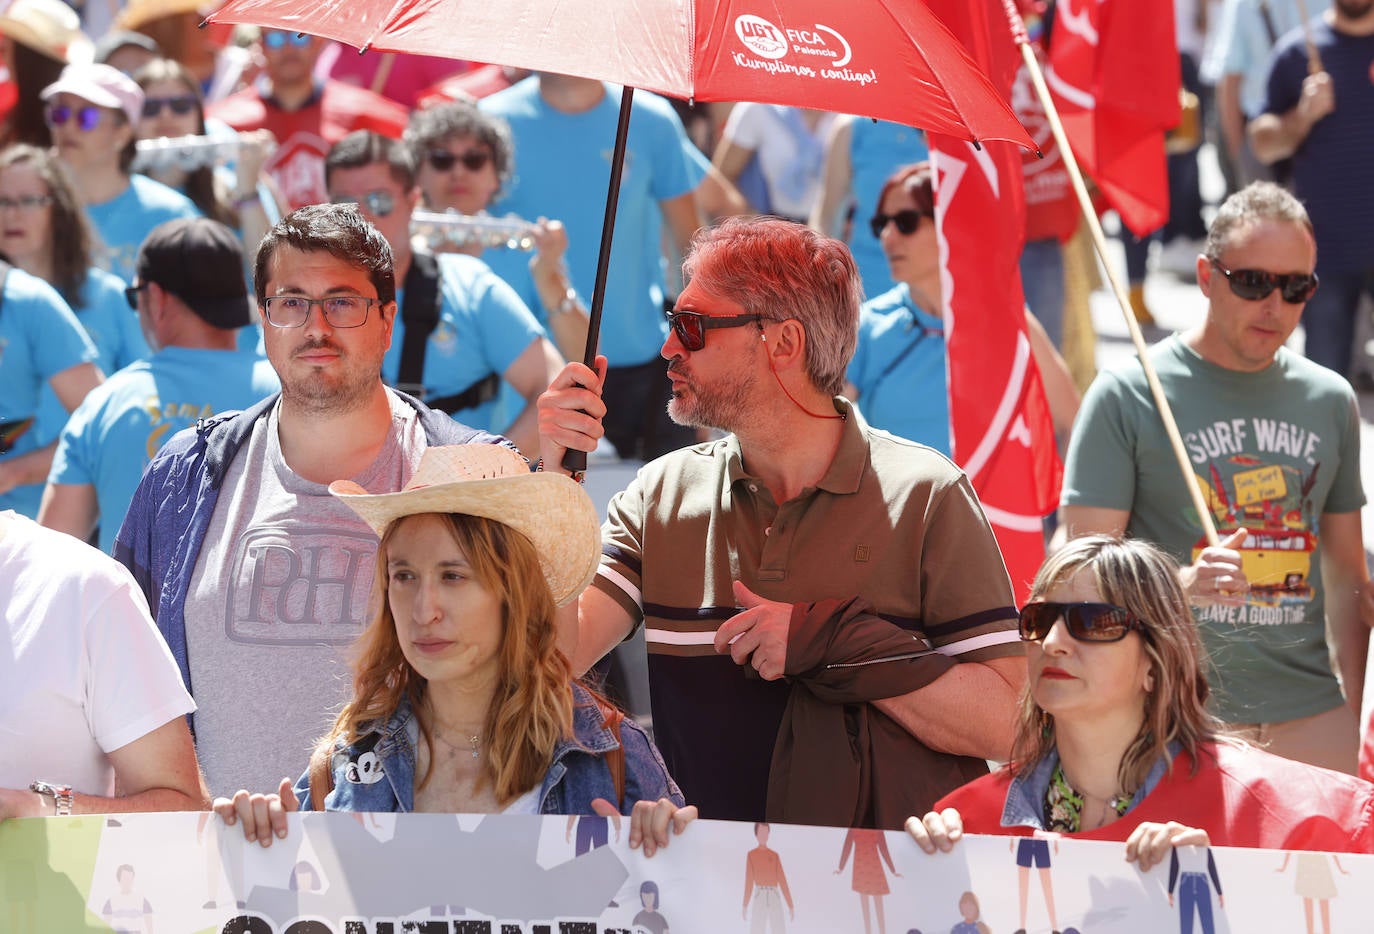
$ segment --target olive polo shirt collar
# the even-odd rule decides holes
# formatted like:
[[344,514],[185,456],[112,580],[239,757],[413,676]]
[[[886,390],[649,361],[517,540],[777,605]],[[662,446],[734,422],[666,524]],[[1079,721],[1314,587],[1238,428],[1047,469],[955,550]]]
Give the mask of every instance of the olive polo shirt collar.
[[[857,493],[869,460],[867,434],[868,426],[852,403],[840,396],[835,396],[833,400],[836,411],[846,417],[842,425],[842,433],[834,458],[815,488],[836,495]],[[727,454],[727,471],[731,488],[740,480],[755,479],[744,467],[738,437],[731,433],[723,441]]]

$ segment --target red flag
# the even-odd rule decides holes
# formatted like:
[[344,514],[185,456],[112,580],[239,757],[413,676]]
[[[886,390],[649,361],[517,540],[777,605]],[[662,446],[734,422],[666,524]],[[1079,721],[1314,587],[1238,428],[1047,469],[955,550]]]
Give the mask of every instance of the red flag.
[[[1030,351],[1018,263],[1023,244],[1025,203],[1019,152],[1007,143],[986,143],[981,151],[955,137],[927,134],[934,170],[936,219],[940,245],[941,280],[946,328],[953,458],[971,478],[998,540],[1019,604],[1028,598],[1029,586],[1044,557],[1042,518],[1057,506],[1062,471],[1040,375]],[[930,0],[929,5],[994,78],[994,83],[1008,98],[1019,59],[999,0]]]
[[1137,236],[1152,232],[1167,220],[1168,206],[1164,132],[1178,123],[1180,73],[1171,0],[1058,0],[1049,41],[1049,66],[1045,76],[1074,153],[1125,223]]

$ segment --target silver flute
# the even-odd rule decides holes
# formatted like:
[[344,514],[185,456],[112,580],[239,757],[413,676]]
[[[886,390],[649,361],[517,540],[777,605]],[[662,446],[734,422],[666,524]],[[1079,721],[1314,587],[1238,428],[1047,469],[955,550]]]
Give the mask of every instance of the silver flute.
[[137,172],[154,172],[176,169],[190,171],[203,167],[230,163],[238,158],[240,145],[237,138],[222,138],[196,135],[138,140],[136,144],[137,153],[131,169]]
[[412,215],[410,230],[412,235],[419,237],[433,249],[445,245],[464,247],[475,245],[494,248],[506,248],[527,251],[535,247],[534,235],[535,225],[513,214],[500,218],[483,215],[465,215],[453,211],[437,212],[416,210]]

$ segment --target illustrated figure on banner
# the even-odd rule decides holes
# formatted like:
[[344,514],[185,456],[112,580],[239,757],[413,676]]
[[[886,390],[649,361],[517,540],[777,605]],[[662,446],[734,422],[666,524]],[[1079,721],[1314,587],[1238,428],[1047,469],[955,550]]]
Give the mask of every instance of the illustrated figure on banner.
[[636,931],[641,929],[649,934],[669,934],[670,929],[667,920],[658,910],[660,894],[657,884],[651,880],[647,880],[640,886],[640,895],[642,910],[635,915],[632,924]]
[[123,864],[115,871],[119,889],[107,899],[102,910],[102,916],[115,934],[153,934],[153,909],[148,900],[134,888],[136,874],[132,865]]
[[[1018,872],[1019,906],[1019,923],[1018,934],[1024,934],[1027,924],[1027,917],[1030,871],[1032,867],[1038,868],[1046,910],[1052,930],[1058,931],[1051,868],[1050,840],[1042,838],[1024,838],[1017,841],[1009,841],[1009,845],[1015,850]],[[1054,841],[1054,854],[1058,855],[1058,842]]]
[[845,838],[838,867],[834,873],[838,875],[843,871],[851,853],[854,857],[851,883],[853,891],[858,893],[863,917],[865,934],[871,934],[870,903],[876,916],[878,934],[885,934],[885,919],[883,898],[890,892],[883,866],[884,862],[894,877],[901,878],[901,873],[897,872],[886,843],[885,833],[879,830],[851,828]]
[[1224,908],[1224,897],[1211,847],[1180,847],[1173,848],[1170,858],[1168,893],[1170,907],[1175,905],[1175,894],[1177,890],[1181,934],[1192,934],[1195,914],[1202,934],[1214,934],[1215,928],[1211,897],[1213,888],[1216,892],[1218,908]]
[[964,891],[960,897],[959,902],[959,910],[962,920],[951,929],[950,934],[990,934],[990,930],[986,924],[981,921],[981,911],[979,902],[976,895],[971,891]]
[[750,928],[751,934],[762,934],[765,930],[782,934],[786,931],[782,905],[785,900],[789,917],[795,921],[795,909],[779,854],[767,846],[771,830],[769,823],[755,822],[754,831],[758,846],[750,850],[746,857],[743,917],[750,921],[750,908],[752,902],[753,914]]
[[[1295,893],[1302,898],[1307,934],[1316,934],[1314,923],[1314,903],[1320,903],[1321,923],[1323,934],[1331,934],[1330,902],[1338,893],[1327,854],[1303,851],[1286,853],[1276,872],[1285,872],[1291,860],[1294,861],[1295,883]],[[1335,854],[1330,854],[1329,859],[1343,875],[1350,875]]]

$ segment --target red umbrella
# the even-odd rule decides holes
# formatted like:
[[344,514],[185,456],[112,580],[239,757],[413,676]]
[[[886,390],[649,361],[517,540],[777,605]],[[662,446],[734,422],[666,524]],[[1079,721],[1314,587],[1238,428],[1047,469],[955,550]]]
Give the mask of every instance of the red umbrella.
[[231,0],[208,18],[209,22],[245,23],[316,34],[365,49],[449,56],[610,81],[624,86],[600,257],[591,308],[586,363],[593,363],[633,88],[642,88],[684,99],[757,102],[806,107],[884,119],[970,140],[1000,139],[1035,148],[1005,100],[960,44],[920,0],[496,0]]
[[709,101],[751,101],[808,107],[885,119],[968,139],[1004,139],[1034,148],[1004,99],[952,35],[920,0],[496,0],[232,0],[208,18],[212,22],[246,23],[312,33],[363,48],[483,61],[598,79],[681,98]]

